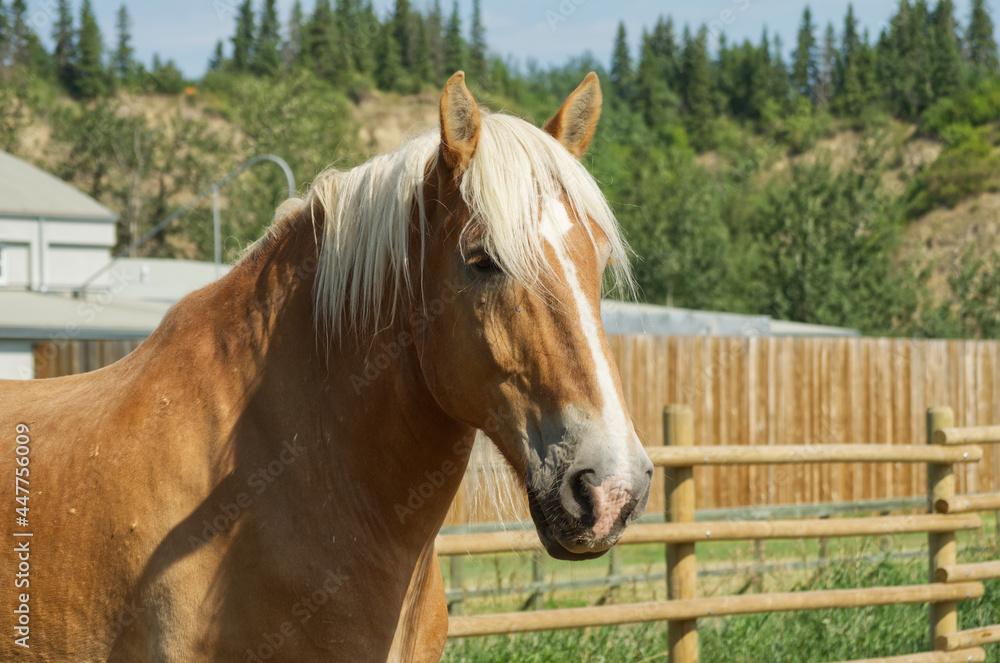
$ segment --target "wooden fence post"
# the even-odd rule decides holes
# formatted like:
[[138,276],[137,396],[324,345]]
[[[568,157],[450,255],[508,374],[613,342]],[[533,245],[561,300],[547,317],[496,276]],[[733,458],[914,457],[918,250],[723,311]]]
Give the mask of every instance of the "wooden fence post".
[[[956,564],[956,544],[954,532],[928,533],[930,583],[935,581],[936,573],[938,569]],[[955,495],[955,483],[954,466],[950,464],[929,463],[927,469],[928,484],[929,512],[933,512],[937,501]],[[929,605],[930,623],[930,649],[936,648],[939,637],[954,633],[958,630],[956,601],[938,602]],[[926,419],[927,442],[932,445],[934,432],[939,429],[952,427],[954,423],[953,410],[949,407],[933,407],[928,409]]]
[[[695,522],[695,486],[692,466],[665,468],[665,518],[668,523]],[[670,600],[696,598],[696,570],[695,543],[666,544],[667,595]],[[699,659],[697,620],[672,620],[668,624],[668,637],[669,659],[671,663],[697,663]],[[671,446],[694,446],[693,414],[689,406],[682,405],[669,405],[664,410],[664,430],[665,444]]]
[[609,553],[609,576],[616,579],[609,584],[607,596],[613,602],[616,598],[619,585],[616,580],[621,573],[621,568],[620,559],[618,553],[618,547],[613,547]]
[[[460,555],[452,555],[450,558],[450,579],[449,583],[451,588],[455,588],[462,589],[464,579],[463,576],[463,565],[464,557]],[[461,595],[450,604],[450,615],[460,616],[464,614],[464,597]]]
[[535,587],[532,594],[530,603],[533,610],[537,611],[544,609],[543,591],[537,586],[544,582],[544,559],[542,551],[536,551],[532,556],[532,580]]

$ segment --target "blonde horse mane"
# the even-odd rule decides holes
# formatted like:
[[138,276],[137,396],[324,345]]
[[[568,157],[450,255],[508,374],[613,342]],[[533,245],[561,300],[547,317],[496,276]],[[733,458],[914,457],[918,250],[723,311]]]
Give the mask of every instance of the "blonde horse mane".
[[[304,202],[314,217],[321,211],[325,220],[314,296],[316,324],[335,335],[366,334],[390,322],[399,301],[384,302],[388,293],[413,292],[408,244],[414,208],[422,231],[427,221],[423,187],[425,175],[434,164],[440,147],[440,130],[434,129],[415,135],[395,149],[349,171],[325,170],[316,177]],[[474,228],[484,236],[484,248],[506,273],[529,288],[537,289],[539,276],[547,270],[540,231],[541,199],[552,197],[563,199],[580,218],[589,217],[608,238],[612,246],[611,281],[619,292],[631,294],[634,290],[627,245],[606,199],[584,165],[550,135],[517,117],[483,112],[477,150],[463,175],[459,191],[473,218],[466,230]],[[388,310],[389,320],[379,319]]]

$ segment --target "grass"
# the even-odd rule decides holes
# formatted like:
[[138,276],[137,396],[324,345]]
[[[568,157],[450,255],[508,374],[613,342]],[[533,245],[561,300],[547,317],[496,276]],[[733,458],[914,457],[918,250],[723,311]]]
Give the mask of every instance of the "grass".
[[[927,604],[764,614],[699,620],[700,659],[708,662],[725,661],[809,663],[906,654],[927,650]],[[450,663],[543,662],[666,661],[666,624],[648,623],[631,626],[584,629],[448,641],[443,660]],[[928,581],[925,557],[893,562],[885,552],[889,543],[892,551],[926,549],[926,535],[901,535],[889,542],[871,537],[831,540],[827,554],[842,561],[818,570],[766,574],[762,580],[765,591],[813,590],[915,584]],[[699,596],[710,596],[753,591],[746,568],[753,559],[753,547],[747,543],[722,542],[697,546],[699,566],[731,565],[731,574],[699,579]],[[464,569],[466,587],[531,581],[531,556],[510,554],[466,559]],[[664,598],[663,581],[621,587],[613,597],[603,587],[545,595],[545,608],[593,605],[611,601],[622,603]],[[1000,623],[1000,580],[985,582],[986,594],[980,599],[959,603],[960,629]],[[994,537],[995,521],[984,514],[983,531],[958,533],[959,562],[982,561],[999,557]],[[663,545],[644,545],[619,548],[620,566],[623,573],[663,571]],[[766,541],[766,561],[815,559],[820,545],[814,541]],[[606,559],[570,565],[546,560],[545,580],[551,580],[607,574]],[[524,595],[498,596],[466,601],[466,614],[519,610],[525,604]],[[987,662],[1000,663],[1000,646],[987,646]],[[447,583],[448,563],[443,563]]]

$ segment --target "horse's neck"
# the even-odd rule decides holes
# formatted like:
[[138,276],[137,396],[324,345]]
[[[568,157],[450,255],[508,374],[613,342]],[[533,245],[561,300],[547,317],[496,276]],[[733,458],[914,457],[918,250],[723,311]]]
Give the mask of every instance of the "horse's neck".
[[[407,337],[405,315],[397,315],[395,324],[363,342],[318,339],[313,317],[313,280],[316,270],[316,238],[307,219],[287,220],[285,227],[219,282],[180,307],[171,325],[179,331],[187,320],[194,329],[178,332],[200,346],[207,332],[216,347],[202,354],[212,367],[199,366],[198,371],[236,417],[220,439],[221,471],[247,474],[271,467],[281,477],[268,484],[269,494],[284,495],[294,509],[301,512],[317,506],[317,516],[407,539],[407,546],[418,545],[436,532],[463,475],[471,447],[471,430],[444,415],[428,390],[412,346],[394,342]],[[292,450],[308,456],[302,463]]]

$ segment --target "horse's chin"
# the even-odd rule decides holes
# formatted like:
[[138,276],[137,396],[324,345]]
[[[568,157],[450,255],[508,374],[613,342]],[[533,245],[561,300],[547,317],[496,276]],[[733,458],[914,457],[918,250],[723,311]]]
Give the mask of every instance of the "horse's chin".
[[617,540],[617,535],[611,540],[602,541],[599,547],[595,546],[593,540],[588,541],[586,536],[569,536],[565,533],[561,536],[555,532],[542,506],[533,491],[528,490],[528,504],[539,538],[548,554],[555,559],[567,561],[580,561],[598,558],[606,554]]
[[607,553],[611,546],[600,550],[589,550],[582,552],[574,552],[570,550],[557,540],[549,530],[547,526],[538,526],[536,523],[536,528],[540,539],[547,553],[554,559],[566,561],[579,561],[595,559],[600,557]]

